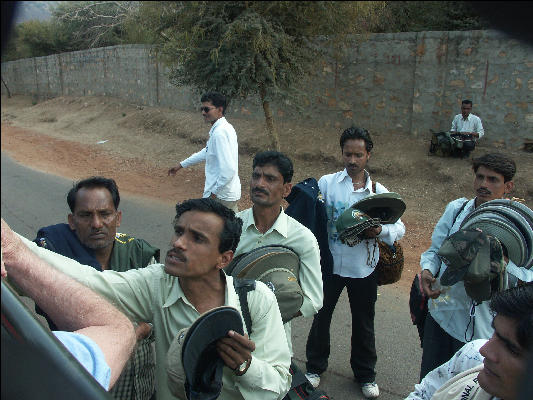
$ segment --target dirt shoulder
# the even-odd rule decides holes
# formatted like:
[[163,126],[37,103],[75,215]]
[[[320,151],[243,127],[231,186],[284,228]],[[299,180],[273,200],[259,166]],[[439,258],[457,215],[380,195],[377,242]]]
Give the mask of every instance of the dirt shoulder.
[[[168,168],[204,146],[208,131],[199,114],[155,107],[143,107],[106,97],[60,97],[33,105],[30,96],[15,96],[9,99],[2,95],[2,112],[1,149],[17,161],[32,168],[75,180],[94,175],[112,176],[117,182],[121,191],[167,203],[172,207],[178,201],[201,196],[204,182],[203,165],[183,170],[175,177],[167,177]],[[468,160],[436,158],[427,156],[428,138],[419,138],[390,134],[373,133],[374,149],[369,167],[372,177],[391,190],[401,194],[408,207],[403,219],[408,232],[402,242],[406,259],[406,268],[399,286],[407,289],[418,266],[420,254],[429,246],[432,229],[448,202],[461,196],[472,197],[472,177]],[[340,128],[322,129],[290,123],[278,123],[282,148],[293,160],[295,167],[294,183],[311,176],[316,178],[342,169],[338,147]],[[239,119],[228,116],[228,120],[234,125],[239,137],[239,170],[244,194],[239,203],[240,210],[252,206],[247,192],[253,155],[258,151],[269,147],[262,121]],[[529,205],[533,198],[533,183],[525,177],[533,177],[533,158],[530,154],[518,151],[504,151],[515,158],[519,169],[515,181],[517,189],[515,195],[524,198]],[[475,154],[496,150],[481,143]]]

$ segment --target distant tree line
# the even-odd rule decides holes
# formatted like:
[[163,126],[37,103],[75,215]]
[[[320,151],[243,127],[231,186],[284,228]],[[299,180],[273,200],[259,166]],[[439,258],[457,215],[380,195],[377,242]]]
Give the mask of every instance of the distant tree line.
[[152,44],[159,57],[170,69],[170,79],[176,86],[189,85],[200,91],[217,90],[226,94],[230,99],[257,96],[263,108],[266,128],[273,149],[279,149],[280,145],[270,105],[274,101],[298,109],[306,105],[300,84],[326,59],[341,60],[347,45],[347,36],[359,33],[368,33],[437,30],[469,30],[486,28],[487,24],[475,14],[468,2],[378,1],[179,1],[142,2],[100,1],[96,2],[62,2],[52,10],[52,20],[46,22],[30,21],[17,25],[11,41],[4,53],[3,61],[120,44]]
[[[145,26],[153,26],[153,21],[146,20],[153,17],[152,12],[146,12],[148,2],[106,1],[91,2],[85,1],[63,1],[52,7],[52,19],[45,21],[35,20],[17,24],[14,28],[10,41],[2,57],[2,61],[7,61],[32,57],[44,56],[57,53],[124,44],[151,44],[164,41],[162,36],[155,34]],[[454,1],[386,1],[373,3],[373,18],[357,21],[360,31],[375,33],[442,30],[466,30],[487,29],[487,23],[475,13],[468,2]],[[286,9],[297,8],[297,4],[292,5],[286,4]],[[216,2],[219,3],[251,3],[255,2],[231,2]],[[169,2],[177,7],[179,2]],[[198,5],[205,2],[191,2]]]

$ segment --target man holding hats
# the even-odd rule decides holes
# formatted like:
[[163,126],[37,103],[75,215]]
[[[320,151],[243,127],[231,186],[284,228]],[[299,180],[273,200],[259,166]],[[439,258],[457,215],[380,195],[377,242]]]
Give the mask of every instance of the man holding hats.
[[[377,298],[377,276],[375,268],[379,258],[379,248],[376,237],[390,245],[401,238],[405,232],[404,224],[399,220],[393,224],[376,224],[365,229],[365,239],[352,247],[342,242],[336,227],[336,222],[343,212],[357,202],[374,193],[372,180],[365,169],[373,147],[373,143],[367,129],[352,127],[343,132],[340,139],[340,146],[345,170],[321,177],[318,184],[325,201],[328,218],[328,229],[329,245],[333,258],[333,274],[323,277],[324,293],[324,305],[315,317],[310,331],[306,347],[307,363],[307,377],[315,387],[319,384],[321,374],[327,369],[330,350],[330,327],[332,315],[343,288],[347,288],[352,317],[351,355],[350,360],[352,370],[365,398],[375,398],[379,396],[379,388],[375,381],[375,366],[377,361],[374,328],[375,305]],[[376,182],[374,192],[381,193],[388,192],[384,186]]]
[[[54,267],[73,277],[103,295],[135,321],[151,322],[154,326],[156,355],[156,399],[170,400],[177,398],[170,393],[207,393],[212,396],[230,400],[253,399],[281,399],[290,388],[291,379],[289,374],[290,356],[280,314],[274,294],[266,285],[256,281],[255,287],[247,292],[247,302],[253,328],[249,336],[240,321],[219,339],[219,332],[210,328],[220,314],[219,307],[228,306],[242,313],[241,304],[232,277],[224,274],[223,269],[231,261],[240,237],[242,222],[232,211],[215,200],[206,198],[189,200],[177,205],[171,248],[167,253],[164,264],[155,264],[142,269],[123,272],[109,271],[100,272],[38,246],[23,238],[18,244],[27,247]],[[182,362],[187,381],[166,378],[176,371],[176,363],[171,363],[172,369],[167,376],[167,354],[172,343],[184,328],[188,328],[194,333],[187,351],[182,353],[183,358],[192,352],[194,363]],[[223,364],[213,359],[213,351],[203,352],[214,347]],[[16,263],[17,251],[12,251],[9,263]],[[170,383],[184,386],[183,390],[167,387]],[[12,231],[3,230],[1,235],[13,235]],[[206,354],[206,358],[198,358],[193,354]],[[176,354],[170,353],[169,357],[176,361]]]
[[[513,179],[516,169],[514,161],[505,155],[498,153],[484,155],[473,160],[475,198],[470,200],[463,198],[455,200],[448,204],[442,216],[435,227],[430,248],[421,255],[422,285],[424,292],[430,299],[428,303],[429,312],[424,325],[423,346],[420,379],[422,380],[430,371],[449,360],[465,343],[475,339],[489,339],[493,333],[491,312],[487,300],[477,304],[475,291],[468,287],[465,291],[465,282],[450,278],[451,274],[448,270],[450,266],[450,252],[446,252],[445,240],[459,230],[462,223],[481,205],[489,201],[506,197],[513,189]],[[504,279],[508,286],[515,286],[518,279],[529,282],[533,280],[533,271],[517,266],[509,260],[507,264]],[[441,247],[444,258],[444,263],[439,254]],[[453,264],[457,263],[457,258],[454,258]],[[509,259],[513,255],[505,254]],[[510,250],[503,248],[504,253]],[[461,273],[467,273],[464,268]],[[452,268],[458,268],[455,264]],[[439,284],[444,286],[440,289]]]
[[[281,205],[284,198],[288,196],[292,189],[293,163],[286,155],[276,151],[265,151],[256,154],[253,161],[253,169],[250,184],[250,197],[253,203],[252,207],[237,214],[243,221],[243,228],[239,244],[235,253],[236,256],[262,246],[271,245],[281,245],[289,247],[298,255],[300,262],[298,281],[303,294],[303,302],[296,316],[309,317],[315,315],[322,306],[322,278],[320,262],[320,251],[316,238],[309,229],[285,213]],[[291,324],[289,320],[284,325],[289,347],[292,355]]]

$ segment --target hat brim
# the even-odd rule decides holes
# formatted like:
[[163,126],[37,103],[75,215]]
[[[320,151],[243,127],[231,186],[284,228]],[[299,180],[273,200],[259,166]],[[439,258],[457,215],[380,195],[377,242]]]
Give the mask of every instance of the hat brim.
[[486,213],[475,216],[467,221],[460,229],[480,229],[484,232],[499,239],[502,244],[507,250],[509,259],[511,259],[517,266],[521,266],[526,262],[527,251],[525,247],[525,240],[520,232],[509,220],[505,221],[506,218],[494,213]]
[[236,261],[233,265],[229,265],[226,272],[232,276],[240,278],[256,279],[272,268],[282,267],[288,269],[297,277],[300,275],[298,274],[300,261],[299,256],[291,249],[285,246],[275,245],[264,246],[254,249]]
[[[512,214],[511,210],[519,214],[524,219],[521,219],[521,223],[515,222],[517,228],[520,230],[527,242],[528,250],[528,259],[523,268],[530,269],[533,265],[533,210],[532,210],[524,204],[517,201],[506,199],[496,199],[481,204],[478,208],[480,211],[486,208],[491,209],[495,207],[503,207],[507,214]],[[511,215],[507,215],[511,218]]]
[[[202,315],[187,329],[184,340],[179,340],[179,334],[171,344],[167,358],[167,372],[171,369],[173,376],[171,385],[183,385],[176,388],[171,387],[172,393],[179,393],[192,391],[205,394],[204,399],[217,399],[222,387],[222,371],[223,363],[216,350],[215,344],[220,339],[227,336],[228,332],[232,330],[244,336],[242,317],[236,308],[224,306],[212,309]],[[212,380],[213,375],[219,379]],[[170,357],[170,352],[174,352]],[[179,381],[184,378],[184,382]]]
[[391,192],[375,194],[366,197],[355,203],[350,208],[358,209],[372,218],[379,219],[381,224],[392,224],[398,221],[398,220],[403,214],[406,208],[405,203],[397,193]]

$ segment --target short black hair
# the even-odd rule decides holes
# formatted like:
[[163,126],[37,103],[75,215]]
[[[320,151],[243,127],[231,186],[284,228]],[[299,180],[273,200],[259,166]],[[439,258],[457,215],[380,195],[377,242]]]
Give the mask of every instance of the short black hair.
[[463,100],[462,99],[462,104],[468,104],[472,106],[473,104],[473,102],[471,100],[467,99]]
[[529,351],[533,348],[533,283],[529,282],[495,294],[492,298],[490,303],[490,307],[493,312],[499,315],[515,320],[517,324],[516,329],[516,334],[517,340],[521,347]]
[[283,177],[285,183],[291,182],[293,176],[294,170],[292,161],[286,155],[282,153],[277,151],[272,151],[270,150],[257,153],[253,160],[253,170],[257,166],[261,167],[267,165],[272,165],[276,166],[278,170]]
[[352,127],[345,129],[342,133],[340,139],[340,146],[343,151],[344,143],[348,140],[356,139],[354,140],[360,139],[365,141],[365,147],[367,152],[371,152],[373,146],[373,142],[367,129],[352,126]]
[[204,94],[203,94],[201,98],[201,102],[211,102],[216,108],[221,107],[224,109],[222,110],[223,114],[225,114],[228,102],[226,96],[218,92],[208,92]]
[[489,153],[476,158],[473,158],[472,163],[472,168],[476,174],[479,167],[483,166],[500,174],[504,176],[504,183],[512,180],[516,172],[516,165],[513,159],[508,156],[501,153]]
[[200,199],[192,199],[176,204],[176,215],[174,219],[174,224],[176,224],[181,215],[189,211],[196,211],[208,213],[214,213],[223,219],[224,223],[223,229],[220,235],[219,253],[222,253],[228,250],[235,252],[239,242],[243,223],[241,219],[236,216],[235,212],[214,199],[206,198],[202,198]]
[[118,187],[116,183],[113,179],[100,176],[93,176],[76,182],[70,190],[67,195],[67,202],[71,211],[74,212],[76,204],[76,199],[78,191],[83,188],[106,188],[110,193],[112,197],[115,210],[117,210],[120,202],[120,197]]

